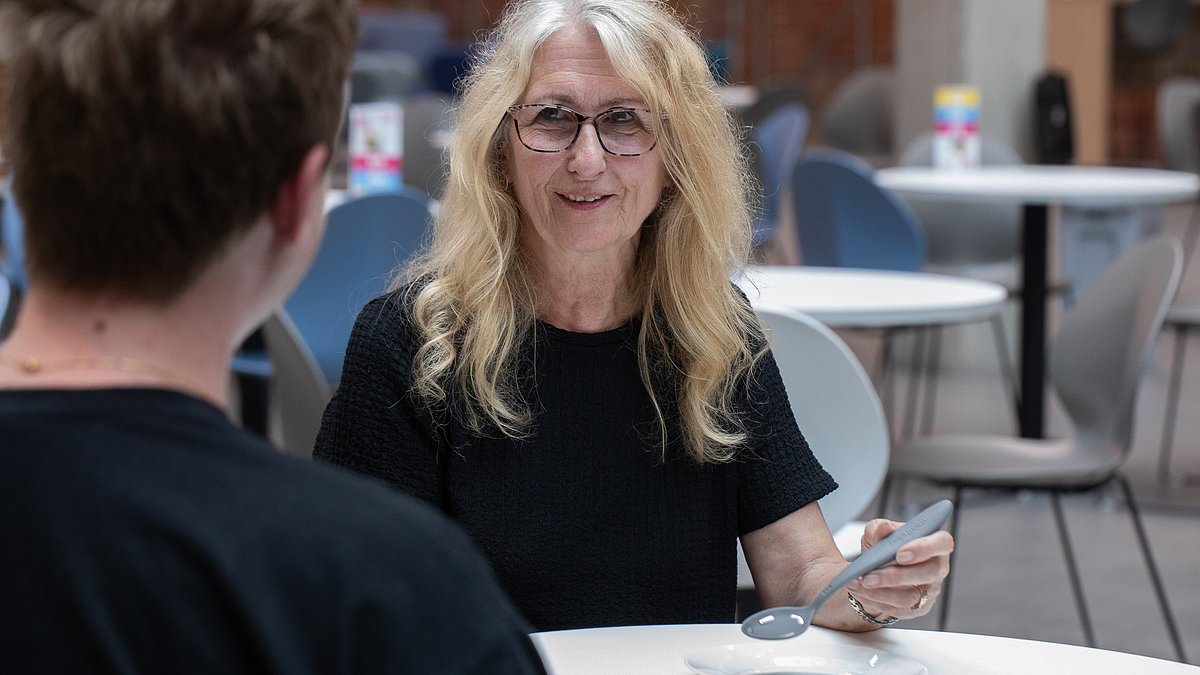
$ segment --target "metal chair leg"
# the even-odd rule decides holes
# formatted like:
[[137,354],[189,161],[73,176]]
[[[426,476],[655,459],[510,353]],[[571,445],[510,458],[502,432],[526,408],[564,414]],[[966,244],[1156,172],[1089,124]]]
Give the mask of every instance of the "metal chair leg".
[[881,406],[890,431],[896,428],[893,423],[892,416],[894,405],[894,366],[892,362],[892,340],[894,336],[894,328],[884,328],[882,335],[882,344],[876,379],[878,383],[877,388],[881,401]]
[[1147,567],[1148,572],[1155,590],[1172,645],[1179,661],[1183,663],[1187,662],[1183,645],[1157,565],[1151,551],[1147,534],[1132,490],[1126,478],[1118,473],[1116,479],[1123,491]]
[[940,608],[937,627],[939,631],[945,631],[947,624],[951,593],[951,583],[955,573],[954,565],[959,547],[958,533],[963,503],[963,486],[956,483],[954,494],[954,508],[952,513],[949,531],[955,542],[955,551],[951,552],[950,563],[951,567],[950,573],[944,580],[941,596],[939,600]]
[[1014,369],[1008,350],[1007,341],[1001,316],[998,314],[991,317],[990,322],[992,326],[1000,371],[1001,376],[1005,390],[1005,396],[1013,405],[1014,432],[1019,432],[1019,422],[1021,415],[1021,405],[1019,391],[1015,380]]
[[1083,591],[1077,563],[1074,556],[1061,503],[1060,493],[1056,490],[1051,490],[1050,495],[1057,528],[1065,559],[1068,569],[1069,577],[1086,644],[1090,647],[1096,647],[1095,636]]
[[933,425],[937,396],[938,377],[940,373],[940,354],[943,326],[937,325],[929,327],[931,332],[929,346],[929,354],[926,361],[924,414],[922,424],[922,435],[927,436],[931,434]]
[[1165,486],[1169,483],[1170,464],[1174,438],[1182,375],[1186,354],[1186,340],[1189,327],[1185,324],[1176,324],[1171,326],[1175,331],[1174,347],[1170,368],[1170,378],[1165,411],[1157,472],[1159,484]]
[[912,360],[905,404],[905,415],[901,438],[910,439],[914,436],[917,413],[917,406],[919,401],[925,348],[926,327],[918,327],[913,330],[914,336],[913,341]]

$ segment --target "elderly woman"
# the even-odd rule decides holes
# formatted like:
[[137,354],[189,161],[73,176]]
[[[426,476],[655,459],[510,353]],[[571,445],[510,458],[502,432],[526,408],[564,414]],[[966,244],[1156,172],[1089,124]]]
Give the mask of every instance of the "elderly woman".
[[[446,191],[429,251],[398,288],[362,311],[349,346],[341,387],[327,410],[315,453],[320,458],[385,480],[440,507],[466,527],[488,556],[504,586],[530,621],[542,630],[609,625],[731,621],[735,613],[736,543],[740,536],[760,593],[768,604],[805,603],[846,564],[832,541],[816,500],[837,487],[813,457],[793,419],[781,380],[753,312],[728,279],[746,260],[750,235],[749,184],[731,123],[719,104],[701,49],[661,1],[649,0],[526,0],[513,3],[465,83]],[[822,625],[859,631],[928,612],[947,571],[952,540],[944,531],[905,546],[896,565],[852,585],[854,602],[829,602],[815,620]],[[865,546],[890,533],[895,524],[879,520],[867,528]]]

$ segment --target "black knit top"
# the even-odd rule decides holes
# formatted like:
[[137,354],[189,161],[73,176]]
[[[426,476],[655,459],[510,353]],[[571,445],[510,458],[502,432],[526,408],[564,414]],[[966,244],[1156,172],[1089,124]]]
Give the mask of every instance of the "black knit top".
[[539,630],[602,626],[733,621],[735,610],[737,537],[771,523],[837,488],[816,460],[797,427],[776,365],[769,353],[760,362],[737,404],[752,438],[737,462],[700,465],[686,455],[677,433],[670,433],[664,459],[657,418],[638,371],[635,323],[602,333],[573,333],[539,322],[529,347],[520,386],[535,417],[531,436],[520,441],[494,434],[486,438],[468,431],[452,413],[430,411],[410,388],[412,358],[420,342],[401,291],[372,301],[360,314],[349,344],[341,384],[325,414],[315,453],[318,458],[383,479],[398,488],[435,504],[463,525],[490,560],[499,579],[525,617]]

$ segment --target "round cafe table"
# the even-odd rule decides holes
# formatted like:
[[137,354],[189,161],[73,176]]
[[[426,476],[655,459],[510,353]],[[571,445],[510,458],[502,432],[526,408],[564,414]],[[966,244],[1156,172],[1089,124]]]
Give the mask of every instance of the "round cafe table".
[[925,666],[929,675],[1009,675],[1093,675],[1099,673],[1151,675],[1200,675],[1200,668],[1159,659],[1097,649],[1019,639],[929,631],[889,629],[863,634],[846,633],[814,627],[798,638],[775,642],[756,641],[742,635],[738,624],[701,624],[691,625],[619,627],[538,633],[531,636],[551,675],[688,675],[692,672],[683,661],[687,655],[722,645],[771,645],[796,650],[796,654],[820,656],[848,646],[880,650],[884,663],[888,655],[909,659]]
[[756,308],[779,308],[801,311],[828,325],[838,327],[887,327],[967,322],[989,318],[1002,309],[1007,295],[1003,286],[990,282],[937,274],[807,266],[750,266],[736,282]]
[[[1200,178],[1190,173],[1146,169],[1086,166],[1026,166],[984,167],[965,171],[949,171],[917,166],[882,169],[875,173],[876,182],[881,186],[911,198],[971,204],[1019,204],[1023,206],[1021,361],[1020,375],[1021,427],[1022,437],[1044,438],[1047,258],[1047,214],[1050,206],[1069,205],[1090,207],[1127,206],[1188,201],[1200,196]],[[970,208],[963,210],[964,227],[970,227]]]

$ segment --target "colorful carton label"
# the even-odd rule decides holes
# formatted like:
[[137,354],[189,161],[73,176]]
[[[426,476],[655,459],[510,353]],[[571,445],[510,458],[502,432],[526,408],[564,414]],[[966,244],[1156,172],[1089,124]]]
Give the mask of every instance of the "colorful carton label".
[[401,191],[403,186],[403,110],[401,104],[393,102],[373,102],[350,105],[348,191],[353,195],[360,195]]
[[949,169],[966,169],[979,167],[981,152],[979,130],[979,90],[973,86],[957,85],[945,85],[937,88],[934,95],[934,125],[933,162],[935,167]]

